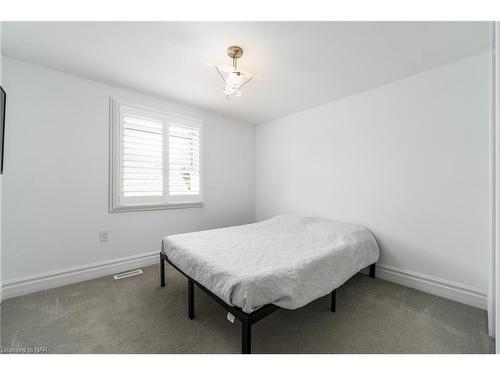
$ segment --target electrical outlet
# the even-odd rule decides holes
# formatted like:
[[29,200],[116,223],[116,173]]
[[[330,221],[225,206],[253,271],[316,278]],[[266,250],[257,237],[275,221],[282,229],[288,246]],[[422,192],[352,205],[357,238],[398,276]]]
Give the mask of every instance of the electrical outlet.
[[108,241],[109,239],[109,232],[107,230],[103,230],[99,232],[100,234],[100,240],[101,242]]

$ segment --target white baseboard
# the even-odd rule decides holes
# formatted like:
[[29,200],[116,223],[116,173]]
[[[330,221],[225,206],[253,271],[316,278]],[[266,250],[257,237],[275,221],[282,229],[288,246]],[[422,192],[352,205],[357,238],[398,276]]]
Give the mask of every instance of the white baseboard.
[[[134,268],[147,266],[158,262],[158,251],[123,258],[55,271],[23,278],[14,279],[5,281],[2,286],[2,298],[6,299],[87,280],[126,271]],[[376,277],[382,279],[462,303],[486,310],[487,306],[487,293],[481,290],[458,283],[433,277],[387,265],[377,264]]]
[[469,305],[485,310],[487,309],[487,292],[462,284],[410,271],[387,265],[377,265],[376,277],[388,281],[422,291],[428,293]]
[[22,278],[7,280],[3,282],[2,289],[2,297],[4,300],[10,298],[70,284],[126,271],[134,268],[147,266],[159,262],[159,251],[156,251],[127,257],[69,268]]

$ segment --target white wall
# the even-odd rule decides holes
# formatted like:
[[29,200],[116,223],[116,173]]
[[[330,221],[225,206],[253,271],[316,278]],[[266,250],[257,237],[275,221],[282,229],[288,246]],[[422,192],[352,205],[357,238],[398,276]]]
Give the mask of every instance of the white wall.
[[[394,281],[408,281],[409,285],[425,289],[427,281],[439,290],[440,284],[454,288],[457,293],[476,293],[473,303],[463,294],[464,301],[486,308],[490,256],[489,247],[488,169],[489,161],[488,54],[482,54],[338,101],[257,126],[256,148],[256,218],[261,219],[280,213],[294,213],[324,217],[362,224],[371,229],[378,239],[382,253],[381,264],[388,266],[386,274],[393,272]],[[412,277],[418,278],[420,283],[410,283]]]
[[[192,108],[142,95],[4,57],[4,85],[8,94],[6,141],[6,170],[4,176],[4,187],[2,276],[5,283],[39,274],[160,250],[162,237],[170,234],[247,223],[254,221],[255,151],[255,127]],[[205,208],[200,208],[118,213],[108,213],[109,101],[110,96],[205,121]],[[99,242],[99,232],[102,228],[110,231],[110,242]]]
[[[500,167],[500,106],[498,102],[500,98],[500,22],[496,21],[494,29],[495,33],[494,42],[494,59],[495,65],[493,69],[494,86],[493,103],[493,117],[495,121],[494,128],[494,132],[495,138],[493,142],[495,144],[494,157],[494,163],[495,169],[494,173],[495,183],[495,189],[494,194],[495,204],[494,211],[495,217],[494,222],[496,224],[500,223],[500,173],[497,168]],[[495,224],[494,232],[494,238],[495,242],[494,246],[495,254],[493,258],[495,262],[494,271],[494,287],[492,288],[495,292],[494,305],[491,310],[495,313],[495,320],[494,324],[496,331],[495,335],[496,339],[496,353],[500,355],[500,229]]]

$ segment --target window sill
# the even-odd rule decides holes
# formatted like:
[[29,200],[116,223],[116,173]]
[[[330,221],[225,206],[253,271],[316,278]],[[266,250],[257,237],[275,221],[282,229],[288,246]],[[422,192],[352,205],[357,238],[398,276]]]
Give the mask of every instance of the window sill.
[[204,206],[204,202],[181,202],[177,203],[157,204],[139,204],[121,205],[114,207],[110,207],[109,212],[112,213],[122,212],[139,211],[163,210],[170,209],[193,208],[199,208]]

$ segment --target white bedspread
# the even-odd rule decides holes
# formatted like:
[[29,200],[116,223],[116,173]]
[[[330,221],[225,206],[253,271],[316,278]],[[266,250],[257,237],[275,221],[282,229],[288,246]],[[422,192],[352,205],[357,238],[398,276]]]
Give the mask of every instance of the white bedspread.
[[341,285],[360,270],[377,261],[379,257],[379,249],[374,237],[366,228],[356,225],[316,218],[309,218],[282,215],[252,224],[169,236],[163,239],[163,251],[173,264],[221,298],[227,303],[242,308],[244,312],[249,313],[266,304],[272,304],[289,309],[295,309],[329,293]]

